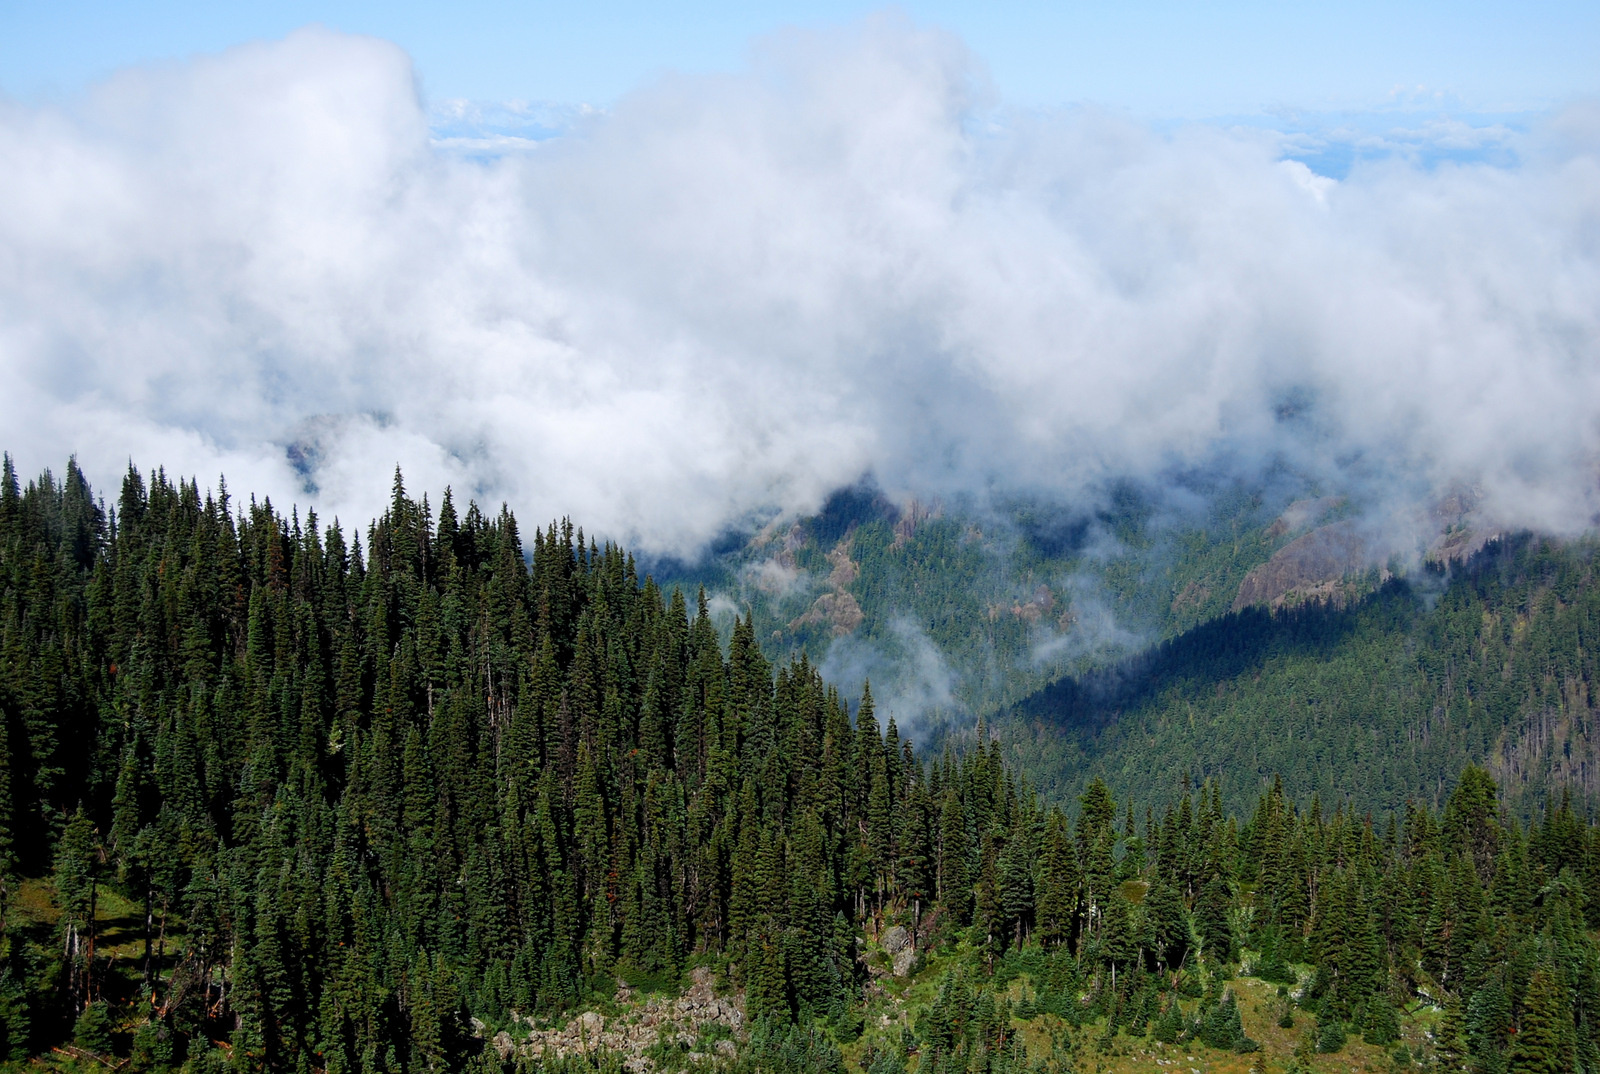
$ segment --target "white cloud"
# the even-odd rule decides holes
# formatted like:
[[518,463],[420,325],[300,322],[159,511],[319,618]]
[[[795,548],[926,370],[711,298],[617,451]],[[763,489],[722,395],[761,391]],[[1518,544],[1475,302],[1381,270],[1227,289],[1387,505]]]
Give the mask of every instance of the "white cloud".
[[793,564],[777,558],[769,558],[747,564],[740,569],[739,576],[741,583],[769,596],[782,599],[794,594],[810,591],[813,579]]
[[1195,125],[1164,133],[1092,109],[1020,116],[992,106],[979,67],[955,40],[889,18],[825,34],[786,33],[764,43],[741,75],[665,78],[545,139],[555,113],[529,106],[537,147],[484,163],[433,142],[407,57],[388,43],[312,30],[178,66],[124,72],[70,107],[0,107],[0,436],[26,473],[76,451],[95,480],[113,480],[128,458],[303,502],[362,521],[381,508],[397,460],[416,486],[506,500],[535,520],[570,513],[588,528],[664,553],[692,550],[727,525],[777,508],[802,511],[869,470],[894,494],[1017,488],[1072,494],[1113,474],[1156,475],[1173,466],[1286,460],[1336,487],[1365,486],[1407,503],[1440,488],[1475,485],[1490,519],[1566,532],[1593,523],[1600,435],[1600,140],[1591,110],[1573,109],[1531,133],[1517,167],[1389,162],[1359,167],[1337,185],[1282,163],[1274,137]]
[[826,681],[837,685],[845,697],[858,698],[867,682],[872,684],[877,719],[884,725],[893,718],[902,737],[923,738],[929,719],[936,722],[968,714],[967,704],[956,695],[959,677],[921,626],[910,618],[899,616],[890,621],[888,633],[879,642],[850,635],[834,638],[817,668]]

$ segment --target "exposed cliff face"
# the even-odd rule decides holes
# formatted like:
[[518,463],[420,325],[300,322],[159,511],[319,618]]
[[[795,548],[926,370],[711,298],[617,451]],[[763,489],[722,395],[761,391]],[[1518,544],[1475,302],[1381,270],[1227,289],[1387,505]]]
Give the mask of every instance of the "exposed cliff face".
[[1341,521],[1314,529],[1284,546],[1265,563],[1251,570],[1243,580],[1233,605],[1234,611],[1260,604],[1277,607],[1298,597],[1315,600],[1337,600],[1341,593],[1339,582],[1348,575],[1361,571],[1372,565],[1373,550],[1352,521]]
[[[1242,581],[1233,610],[1255,605],[1279,606],[1300,601],[1340,602],[1350,594],[1344,581],[1349,575],[1383,564],[1385,547],[1358,529],[1354,521],[1344,520],[1313,528],[1280,549],[1268,562],[1252,570]],[[1439,498],[1409,521],[1421,532],[1435,534],[1427,543],[1424,555],[1429,562],[1444,565],[1464,563],[1501,533],[1476,514],[1480,499],[1477,489],[1460,487]],[[1268,538],[1279,539],[1315,525],[1345,503],[1342,497],[1323,497],[1292,502],[1265,532]]]
[[941,504],[936,500],[930,503],[924,503],[913,497],[900,513],[893,526],[894,540],[892,547],[897,550],[905,546],[914,535],[918,527],[927,520],[942,517],[943,509]]
[[860,567],[850,556],[850,546],[852,540],[848,537],[843,540],[828,554],[827,558],[832,567],[828,580],[830,587],[837,591],[843,591],[860,576]]
[[864,614],[855,598],[847,592],[832,592],[820,596],[806,613],[788,624],[793,628],[827,623],[835,637],[852,634],[864,620]]
[[1464,564],[1491,541],[1503,535],[1499,529],[1485,523],[1476,513],[1481,497],[1478,489],[1462,487],[1453,490],[1432,505],[1428,518],[1438,534],[1427,548],[1426,558],[1431,562],[1444,565]]
[[1428,557],[1430,561],[1442,564],[1465,563],[1492,540],[1500,536],[1498,532],[1488,529],[1476,529],[1463,525],[1457,525],[1441,533],[1429,547]]

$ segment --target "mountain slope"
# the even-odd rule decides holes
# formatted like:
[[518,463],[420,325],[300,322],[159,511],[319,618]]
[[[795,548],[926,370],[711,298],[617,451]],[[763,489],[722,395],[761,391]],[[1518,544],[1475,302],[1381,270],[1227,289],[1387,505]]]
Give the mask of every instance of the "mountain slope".
[[871,678],[883,708],[907,724],[970,723],[976,715],[1019,701],[1056,678],[1106,663],[1229,611],[1246,577],[1301,532],[1301,526],[1273,528],[1291,497],[1235,487],[1204,490],[1208,509],[1179,518],[1159,517],[1155,493],[1119,488],[1098,511],[1023,500],[989,506],[890,501],[870,484],[838,491],[816,516],[775,523],[753,534],[732,537],[697,562],[650,564],[661,584],[706,589],[726,628],[735,611],[751,619],[764,646],[784,656],[807,652],[841,685]]
[[1508,801],[1525,812],[1556,788],[1569,787],[1591,801],[1600,793],[1600,741],[1594,736],[1600,673],[1600,587],[1595,576],[1595,542],[1561,544],[1525,537],[1492,544],[1465,566],[1387,582],[1366,599],[1343,607],[1321,602],[1273,612],[1252,607],[1215,619],[1111,669],[1056,683],[995,718],[1013,756],[1047,793],[1064,800],[1075,796],[1090,775],[1102,775],[1118,792],[1159,799],[1175,794],[1185,775],[1220,776],[1227,800],[1242,807],[1277,773],[1330,802],[1347,798],[1360,810],[1397,810],[1412,796],[1437,803],[1464,763],[1486,763],[1499,777]]
[[[1097,780],[1078,798],[1075,819],[1044,801],[988,739],[929,761],[863,698],[855,712],[809,661],[769,664],[746,618],[721,643],[710,616],[565,525],[534,531],[528,556],[513,516],[410,499],[397,475],[390,509],[359,538],[253,501],[245,512],[189,483],[128,473],[112,520],[75,467],[20,488],[6,458],[0,480],[0,1059],[68,1070],[317,1070],[369,1074],[464,1070],[490,1074],[1023,1072],[1176,1066],[1240,1072],[1247,1052],[1278,1065],[1314,1046],[1354,1071],[1411,1064],[1600,1072],[1600,951],[1584,926],[1600,925],[1600,831],[1562,801],[1527,829],[1504,815],[1490,774],[1466,767],[1441,810],[1412,808],[1382,836],[1351,809],[1298,808],[1305,787],[1273,785],[1229,815],[1242,783],[1231,771],[1167,802],[1116,796]],[[1343,668],[1345,692],[1380,665],[1403,684],[1408,662],[1501,719],[1587,702],[1595,608],[1588,550],[1523,542],[1493,547],[1431,606],[1398,582],[1366,601],[1216,619],[1133,662],[1059,685],[1024,711],[1059,716],[1090,745],[1107,745],[1141,707],[1180,701],[1190,713],[1248,680],[1270,686],[1293,668]],[[834,612],[872,570],[871,541],[827,559]],[[1462,1010],[1527,1032],[1456,1034]],[[1119,779],[1151,759],[1126,735],[1121,744]],[[1319,696],[1318,743],[1338,730]]]

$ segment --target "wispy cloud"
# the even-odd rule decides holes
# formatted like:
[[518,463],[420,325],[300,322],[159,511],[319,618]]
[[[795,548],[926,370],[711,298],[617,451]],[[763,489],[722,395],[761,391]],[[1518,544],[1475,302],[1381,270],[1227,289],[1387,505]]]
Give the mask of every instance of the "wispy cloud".
[[878,641],[850,636],[839,637],[832,641],[817,669],[827,681],[838,686],[845,697],[858,697],[866,683],[872,683],[877,717],[884,724],[893,717],[903,737],[923,738],[929,721],[953,720],[971,715],[966,704],[958,695],[959,678],[935,643],[917,623],[907,616],[894,617],[884,638]]

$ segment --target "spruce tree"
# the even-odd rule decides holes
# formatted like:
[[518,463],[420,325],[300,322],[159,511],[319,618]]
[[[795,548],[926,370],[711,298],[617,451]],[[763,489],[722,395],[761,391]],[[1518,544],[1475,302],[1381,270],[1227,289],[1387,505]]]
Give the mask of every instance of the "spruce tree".
[[1236,942],[1228,915],[1232,897],[1225,880],[1220,876],[1214,876],[1205,886],[1195,906],[1194,929],[1203,942],[1203,954],[1210,963],[1217,964],[1232,961],[1236,953]]
[[1511,1041],[1508,1071],[1512,1074],[1561,1074],[1575,1069],[1574,1036],[1570,1004],[1557,974],[1548,968],[1540,967],[1531,977],[1518,1031]]
[[96,956],[97,914],[100,874],[97,833],[85,810],[80,806],[64,829],[55,857],[54,885],[61,906],[60,925],[62,947],[67,960],[68,988],[75,1016],[95,1000],[93,965]]

